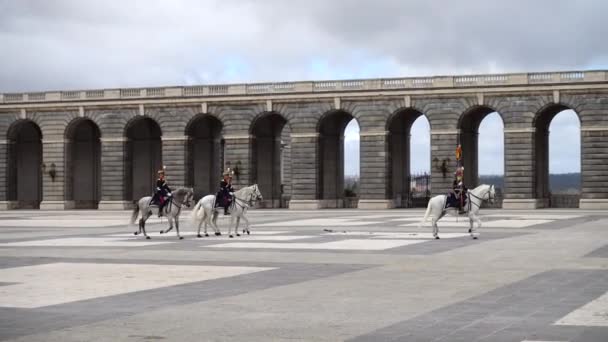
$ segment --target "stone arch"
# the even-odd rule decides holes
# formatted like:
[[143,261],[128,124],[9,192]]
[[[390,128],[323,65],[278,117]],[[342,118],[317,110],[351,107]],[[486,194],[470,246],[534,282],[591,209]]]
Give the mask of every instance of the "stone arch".
[[144,196],[151,195],[156,177],[156,171],[162,167],[162,144],[161,140],[162,132],[158,123],[150,117],[138,116],[129,121],[126,126],[124,132],[126,140],[125,176],[126,184],[126,199],[131,200],[136,200]]
[[323,201],[322,206],[332,208],[344,206],[344,131],[346,127],[351,120],[356,119],[352,114],[343,110],[334,110],[328,112],[321,116],[317,124],[317,131],[319,135],[318,148],[318,186],[317,197]]
[[[458,126],[459,134],[458,141],[462,147],[462,164],[465,170],[464,175],[464,182],[468,188],[473,188],[477,186],[479,182],[478,159],[479,154],[478,149],[478,144],[479,128],[482,121],[491,113],[498,113],[501,118],[504,127],[504,117],[492,107],[484,105],[476,105],[466,110],[458,119]],[[504,133],[502,138],[504,141]]]
[[197,200],[206,195],[214,192],[217,188],[222,170],[223,160],[223,143],[222,132],[224,127],[221,121],[215,116],[207,114],[198,114],[191,119],[187,124],[185,130],[185,135],[188,139],[187,150],[187,182],[195,189],[195,199]]
[[250,128],[250,134],[252,138],[250,166],[251,164],[251,183],[257,183],[265,198],[259,206],[271,208],[277,208],[286,206],[282,200],[284,175],[284,147],[288,144],[284,141],[285,133],[285,127],[289,131],[288,121],[282,114],[274,112],[264,112],[253,119]]
[[396,207],[406,207],[410,206],[410,184],[411,176],[410,172],[411,158],[411,151],[410,142],[412,125],[418,118],[423,117],[430,123],[428,119],[423,113],[416,109],[410,107],[408,108],[400,108],[391,115],[386,122],[386,130],[388,134],[389,168],[389,194],[393,200]]
[[[549,128],[553,119],[560,113],[565,110],[572,110],[576,115],[579,121],[579,128],[581,121],[581,115],[572,107],[562,103],[549,103],[542,108],[535,114],[533,122],[533,127],[535,134],[534,152],[535,176],[535,196],[539,201],[540,206],[546,207],[551,205],[550,200],[550,186],[549,181],[550,177],[549,172]],[[579,139],[581,139],[581,135],[579,130]]]
[[75,118],[67,126],[65,130],[65,169],[66,173],[65,188],[65,197],[68,208],[87,209],[96,209],[100,200],[101,168],[101,132],[98,125],[92,120],[88,118]]
[[38,124],[31,120],[27,119],[22,119],[12,123],[7,132],[8,148],[8,164],[14,166],[8,168],[7,177],[8,200],[15,203],[14,207],[19,208],[39,208],[42,197],[42,132]]

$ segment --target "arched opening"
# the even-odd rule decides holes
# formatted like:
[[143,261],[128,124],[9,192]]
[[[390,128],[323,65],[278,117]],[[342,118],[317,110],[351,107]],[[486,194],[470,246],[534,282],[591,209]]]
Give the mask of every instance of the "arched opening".
[[541,205],[547,207],[568,207],[573,208],[578,207],[580,196],[580,181],[581,159],[580,151],[581,147],[580,120],[576,112],[562,105],[553,105],[539,112],[535,121],[535,134],[536,138],[535,145],[536,181],[536,197],[542,201]]
[[125,163],[126,169],[126,177],[128,184],[126,198],[130,200],[136,200],[144,196],[148,196],[152,194],[156,178],[156,171],[162,167],[161,138],[161,130],[158,124],[150,118],[144,117],[138,117],[129,124],[126,130],[127,145],[126,150],[127,150]]
[[188,183],[193,186],[195,193],[195,199],[197,200],[206,195],[212,193],[217,189],[222,172],[222,124],[220,120],[210,115],[201,115],[192,120],[186,129],[186,134],[188,137]]
[[390,156],[390,177],[392,198],[396,207],[412,207],[425,206],[430,194],[430,125],[427,118],[421,113],[413,109],[405,109],[396,113],[388,123],[388,129],[389,135],[388,139]]
[[78,119],[70,124],[66,130],[66,137],[67,141],[66,150],[66,201],[73,201],[73,207],[77,209],[96,209],[100,199],[101,167],[101,154],[100,131],[97,125],[92,121],[88,119]]
[[[483,106],[479,106],[470,110],[463,114],[460,120],[459,125],[460,132],[459,139],[462,149],[462,158],[461,165],[464,166],[464,183],[469,188],[474,188],[480,184],[480,169],[483,173],[499,171],[504,175],[504,133],[501,116],[491,108]],[[485,122],[483,128],[489,127],[492,131],[491,134],[486,133],[482,135],[484,144],[480,146],[480,129],[482,122]],[[490,169],[487,164],[490,161],[495,161],[500,159],[500,166]],[[480,164],[480,150],[483,154],[482,159],[483,163]],[[492,155],[493,152],[501,152],[501,155]]]
[[319,148],[318,177],[319,181],[318,198],[323,200],[323,206],[330,208],[340,208],[345,206],[345,193],[344,189],[345,173],[345,162],[344,153],[345,149],[344,138],[345,129],[350,122],[354,119],[352,115],[343,111],[337,111],[328,114],[321,119],[319,125]]
[[20,120],[12,125],[8,133],[8,140],[9,144],[8,157],[9,163],[7,179],[8,183],[8,200],[16,202],[16,208],[25,209],[30,209],[39,208],[42,197],[42,134],[40,128],[34,122],[27,120]]
[[344,198],[344,207],[349,208],[357,207],[359,194],[360,174],[360,128],[356,119],[352,119],[346,126],[344,130]]
[[[479,134],[478,139],[478,148],[477,152],[478,158],[478,167],[477,171],[478,177],[478,181],[476,185],[481,184],[491,184],[495,186],[496,196],[496,200],[494,206],[501,207],[502,192],[504,188],[504,162],[505,158],[504,151],[504,125],[501,116],[496,111],[487,115],[481,122],[478,129]],[[483,205],[490,205],[486,203]]]
[[287,122],[282,116],[276,113],[267,113],[253,122],[251,129],[251,133],[253,137],[251,160],[251,182],[258,184],[259,188],[263,195],[264,200],[260,203],[260,207],[273,208],[278,208],[284,205],[282,198],[283,193],[282,184],[282,163],[283,151],[286,143],[282,139],[283,128]]

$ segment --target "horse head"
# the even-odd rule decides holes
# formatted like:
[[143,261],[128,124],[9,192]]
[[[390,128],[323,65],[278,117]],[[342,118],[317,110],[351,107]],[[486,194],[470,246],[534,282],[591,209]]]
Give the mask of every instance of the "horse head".
[[187,206],[185,207],[190,208],[192,206],[194,197],[194,190],[191,186],[190,188],[181,188],[176,191],[176,197],[181,197],[181,204]]
[[253,190],[253,194],[251,194],[256,196],[254,198],[252,195],[252,199],[255,201],[262,200],[263,198],[261,193],[257,184],[255,184],[252,186]]
[[494,203],[495,197],[495,188],[493,184],[492,184],[489,189],[488,194],[489,203],[492,204]]

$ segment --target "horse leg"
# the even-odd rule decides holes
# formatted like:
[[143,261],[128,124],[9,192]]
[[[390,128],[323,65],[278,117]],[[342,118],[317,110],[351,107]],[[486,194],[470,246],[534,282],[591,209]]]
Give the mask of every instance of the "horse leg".
[[[473,226],[473,221],[477,222],[478,226],[477,228],[480,229],[482,224],[480,219],[477,215],[473,214],[472,223],[471,221],[471,226],[473,230],[473,232],[475,232],[474,225]],[[476,234],[472,234],[473,239],[477,239],[479,235],[478,233]]]
[[433,236],[436,238],[434,239],[439,239],[438,232],[438,228],[437,221],[440,219],[436,217],[434,217],[432,218]]
[[232,226],[234,222],[234,215],[231,215],[230,218],[230,220],[228,232],[229,238],[233,238],[234,237],[231,233]]
[[137,235],[141,233],[142,229],[141,226],[142,228],[142,221],[141,217],[138,221],[138,231],[134,232],[133,234],[137,236]]
[[245,233],[245,230],[247,234],[250,235],[250,229],[249,231],[250,224],[247,218],[243,215],[242,217],[246,225],[246,231],[244,228],[243,233]]
[[141,224],[141,230],[142,230],[144,235],[146,238],[147,239],[151,239],[147,234],[147,233],[145,229],[145,223],[149,216],[147,213],[144,215],[142,215]]
[[161,229],[161,234],[170,232],[173,228],[173,220],[174,218],[170,217],[172,216],[167,215],[167,219],[169,224],[170,225],[168,229],[163,232]]
[[240,216],[237,216],[236,219],[235,232],[236,236],[241,236],[241,234],[240,234],[238,229],[240,222]]
[[468,231],[469,232],[471,237],[475,238],[474,235],[474,219],[472,215],[469,215],[469,223],[470,227]]
[[176,233],[178,237],[180,240],[184,238],[180,235],[179,228],[179,216],[174,217],[173,219],[175,222]]
[[[198,223],[197,233],[197,237],[199,238],[202,237],[200,233],[201,227],[203,223],[205,220],[205,216],[203,216]],[[207,230],[206,223],[205,221],[205,235],[208,236],[206,233],[207,233],[206,228]]]
[[217,211],[213,211],[213,216],[212,218],[213,226],[215,230],[215,235],[217,236],[221,236],[221,232],[217,225],[218,212]]

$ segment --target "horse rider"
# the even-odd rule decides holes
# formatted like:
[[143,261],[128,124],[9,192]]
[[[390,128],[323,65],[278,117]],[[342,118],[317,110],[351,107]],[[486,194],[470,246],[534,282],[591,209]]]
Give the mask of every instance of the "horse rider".
[[158,178],[156,182],[156,185],[153,198],[152,199],[152,203],[157,204],[159,208],[158,212],[158,216],[161,217],[162,215],[162,210],[167,201],[172,195],[171,190],[167,184],[165,177],[165,173],[164,170],[158,170]]
[[228,215],[228,210],[233,200],[234,190],[231,183],[232,181],[232,175],[235,173],[228,167],[223,174],[223,178],[220,182],[220,188],[216,196],[215,207],[224,207],[224,215]]
[[467,190],[467,189],[464,185],[463,177],[464,171],[464,167],[460,165],[457,169],[455,173],[455,178],[452,185],[452,190],[450,194],[451,196],[453,206],[458,208],[460,215],[465,213],[463,206],[463,204]]

